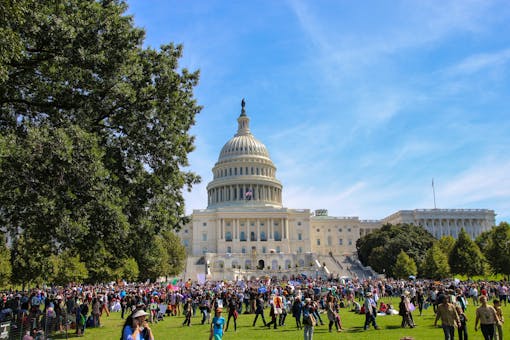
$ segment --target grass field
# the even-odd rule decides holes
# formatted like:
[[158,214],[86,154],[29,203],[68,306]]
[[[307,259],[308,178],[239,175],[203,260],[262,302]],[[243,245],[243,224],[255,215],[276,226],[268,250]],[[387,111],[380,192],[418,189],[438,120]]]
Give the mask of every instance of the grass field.
[[[413,315],[417,327],[413,329],[404,329],[400,328],[401,317],[397,315],[393,316],[377,316],[377,322],[381,329],[377,330],[371,329],[364,331],[362,327],[364,323],[364,315],[355,314],[344,309],[340,313],[343,325],[346,330],[340,333],[336,333],[333,326],[333,333],[328,333],[327,318],[326,314],[320,314],[326,325],[315,327],[314,339],[375,339],[380,340],[393,339],[397,340],[407,336],[417,340],[440,340],[444,338],[442,328],[433,328],[434,318],[433,309],[424,310],[422,317],[416,310]],[[252,327],[254,315],[241,314],[238,319],[237,333],[233,330],[233,322],[223,338],[227,340],[234,339],[262,339],[269,337],[279,340],[295,340],[303,338],[303,331],[296,330],[295,321],[289,314],[286,321],[286,325],[275,330],[264,327],[259,317],[257,326]],[[158,323],[151,326],[156,340],[174,339],[179,340],[191,340],[208,339],[209,331],[209,325],[200,325],[201,315],[197,314],[192,320],[192,327],[183,327],[182,323],[184,319],[182,316],[168,317]],[[102,316],[103,327],[87,329],[84,336],[80,339],[87,340],[119,340],[123,323],[119,313],[111,313],[110,317]],[[466,313],[468,320],[468,332],[470,340],[483,339],[481,332],[474,332],[475,308],[470,304]],[[508,321],[504,328],[505,335],[510,337],[510,303],[507,307],[503,306],[503,314]],[[382,300],[398,306],[399,299],[384,299]],[[268,314],[269,310],[267,308],[265,312],[266,321],[270,321]]]

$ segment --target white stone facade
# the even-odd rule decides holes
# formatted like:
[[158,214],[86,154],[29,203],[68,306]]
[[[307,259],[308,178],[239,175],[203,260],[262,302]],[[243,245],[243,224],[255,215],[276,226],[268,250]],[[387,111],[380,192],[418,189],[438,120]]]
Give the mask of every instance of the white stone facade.
[[[367,234],[387,223],[408,223],[422,226],[438,238],[444,235],[456,237],[462,227],[473,238],[495,225],[495,214],[493,210],[477,209],[423,209],[399,211],[381,220],[361,220],[357,217],[329,217],[326,210],[317,210],[314,214],[308,209],[289,209],[282,206],[282,186],[276,177],[276,169],[265,146],[251,134],[243,100],[242,112],[238,119],[238,131],[223,147],[217,162],[212,169],[213,179],[207,186],[208,196],[207,209],[193,211],[191,223],[183,227],[179,233],[188,254],[185,277],[194,279],[202,273],[213,279],[231,279],[255,277],[265,274],[290,276],[294,273],[340,273],[344,269],[337,258],[354,254],[358,238]],[[329,271],[321,265],[326,263]]]

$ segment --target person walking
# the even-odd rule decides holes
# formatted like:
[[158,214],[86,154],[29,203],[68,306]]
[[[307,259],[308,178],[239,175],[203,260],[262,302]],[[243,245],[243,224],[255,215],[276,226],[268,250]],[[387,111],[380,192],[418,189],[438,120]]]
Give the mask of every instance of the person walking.
[[292,314],[296,321],[296,325],[298,329],[302,329],[301,317],[303,305],[299,297],[296,297],[292,305]]
[[223,309],[219,307],[215,309],[215,316],[212,321],[211,323],[209,340],[222,340],[224,333],[225,319],[221,316]]
[[458,326],[458,328],[459,340],[468,340],[467,327],[467,318],[461,306],[456,306],[457,313],[459,316],[460,323]]
[[502,328],[504,321],[503,313],[501,307],[501,302],[498,300],[496,298],[493,302],[494,308],[499,319],[499,323],[497,325],[497,336],[498,340],[503,340],[503,328]]
[[237,331],[237,324],[238,312],[237,310],[238,304],[235,298],[236,297],[231,297],[228,301],[228,316],[225,331],[225,333],[228,329],[231,318],[233,318],[234,327],[234,331]]
[[185,318],[182,324],[184,326],[190,326],[192,314],[192,299],[190,298],[188,298],[185,303],[183,307],[183,312],[185,316]]
[[337,314],[333,295],[329,295],[327,300],[326,307],[327,315],[329,322],[329,332],[332,332],[332,326],[335,325],[337,332],[341,332],[341,328],[340,327],[338,314]]
[[312,340],[313,338],[314,328],[316,324],[316,320],[314,316],[313,315],[313,309],[312,305],[311,298],[306,298],[305,300],[305,304],[302,309],[303,318],[304,332],[304,340]]
[[265,327],[267,325],[266,322],[264,315],[264,302],[263,298],[261,294],[259,294],[255,302],[256,305],[255,310],[255,317],[253,322],[253,326],[257,325],[256,324],[256,322],[260,314]]
[[455,305],[449,303],[449,298],[444,295],[440,295],[438,298],[439,305],[438,303],[434,326],[437,326],[437,320],[441,319],[442,326],[445,338],[445,340],[454,340],[455,328],[461,324],[459,316],[456,309]]
[[377,307],[374,299],[373,299],[371,291],[367,291],[365,295],[364,307],[365,311],[365,319],[364,330],[368,330],[369,329],[371,323],[373,325],[374,329],[378,330],[381,329],[377,326],[376,319],[377,311]]
[[478,324],[480,321],[481,330],[485,340],[495,340],[495,327],[500,321],[498,317],[495,308],[487,304],[487,295],[481,295],[479,299],[481,306],[476,309],[475,331],[479,330],[478,329]]

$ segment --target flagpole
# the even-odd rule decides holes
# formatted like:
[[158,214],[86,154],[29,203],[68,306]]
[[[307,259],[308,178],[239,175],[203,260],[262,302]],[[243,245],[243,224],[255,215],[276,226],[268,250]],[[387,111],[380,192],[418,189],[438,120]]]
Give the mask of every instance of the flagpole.
[[434,205],[434,209],[436,209],[436,204],[435,189],[434,184],[434,180],[432,177],[432,185],[433,195]]

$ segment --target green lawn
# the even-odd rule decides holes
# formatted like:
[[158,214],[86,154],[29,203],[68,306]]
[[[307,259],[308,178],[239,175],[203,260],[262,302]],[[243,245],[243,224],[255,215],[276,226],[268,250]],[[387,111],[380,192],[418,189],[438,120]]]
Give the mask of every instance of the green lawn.
[[[433,327],[434,317],[432,308],[426,309],[421,317],[416,310],[413,314],[417,327],[413,329],[400,329],[401,316],[378,316],[377,321],[382,330],[373,330],[363,331],[364,315],[354,314],[343,309],[340,313],[345,331],[339,334],[334,331],[329,334],[327,325],[315,327],[314,339],[400,339],[406,336],[410,336],[417,340],[438,340],[443,339],[442,329]],[[229,328],[223,339],[261,339],[269,335],[279,340],[294,340],[303,338],[303,332],[296,329],[294,318],[287,316],[286,325],[275,330],[263,327],[261,320],[257,320],[258,326],[252,327],[254,315],[239,315],[237,332],[233,332],[233,323]],[[156,340],[176,339],[181,340],[191,340],[208,339],[209,330],[208,325],[200,325],[201,315],[198,315],[192,319],[192,327],[182,327],[183,316],[167,317],[162,321],[152,326]],[[102,316],[102,322],[104,327],[86,330],[85,336],[80,339],[119,340],[123,321],[120,317],[120,313],[111,313],[110,317]],[[468,322],[468,331],[470,340],[483,339],[481,332],[474,332],[475,308],[469,304],[467,312]],[[510,303],[507,307],[503,307],[504,316],[509,320]],[[504,325],[506,336],[510,336],[510,327]],[[399,299],[393,299],[390,303],[397,306]],[[326,314],[321,314],[323,321],[327,322]],[[268,309],[264,314],[268,322]],[[382,301],[388,302],[389,298]]]

